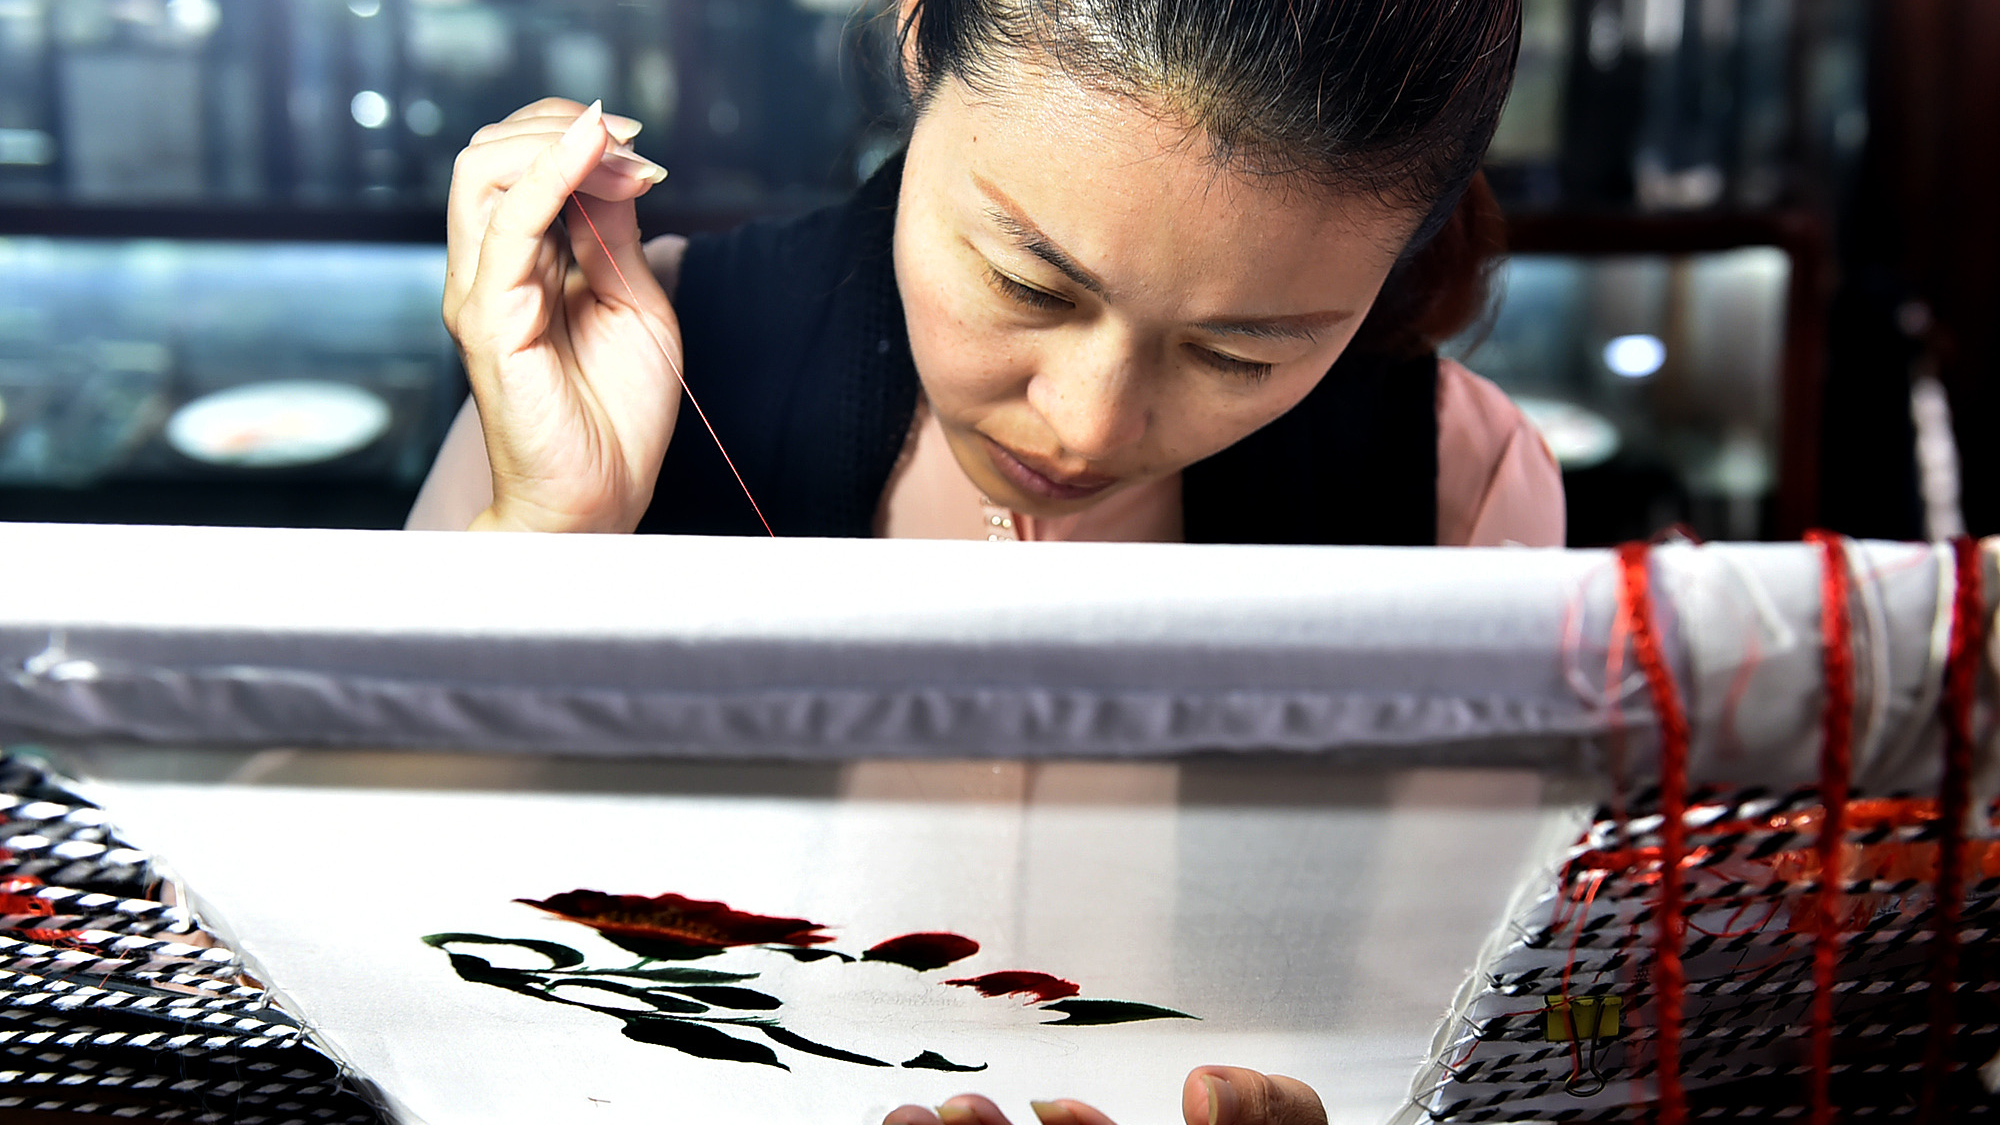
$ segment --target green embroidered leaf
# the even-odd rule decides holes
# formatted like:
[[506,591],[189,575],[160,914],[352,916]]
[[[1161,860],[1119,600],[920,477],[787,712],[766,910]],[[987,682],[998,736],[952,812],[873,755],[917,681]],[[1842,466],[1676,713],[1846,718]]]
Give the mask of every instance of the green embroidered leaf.
[[759,1023],[753,1025],[765,1035],[777,1042],[803,1052],[840,1061],[875,1067],[888,1067],[892,1065],[882,1060],[817,1043],[773,1024]]
[[1183,1012],[1154,1005],[1119,1000],[1067,999],[1040,1005],[1044,1009],[1064,1013],[1064,1018],[1042,1022],[1046,1024],[1105,1025],[1160,1019],[1196,1019],[1200,1018]]
[[782,1005],[779,999],[762,992],[744,988],[721,986],[672,987],[671,991],[717,1006],[742,1010],[774,1010]]
[[633,969],[578,970],[591,976],[640,979],[661,984],[725,984],[756,979],[759,974],[751,973],[731,973],[712,970],[681,968],[647,969]]
[[585,977],[568,977],[551,981],[543,980],[543,995],[552,1000],[575,1003],[600,1011],[627,1012],[632,1008],[620,1008],[591,1004],[584,1000],[555,994],[554,989],[591,989],[629,998],[660,1012],[679,1014],[698,1014],[708,1011],[708,1006],[664,991],[638,988],[622,982]]
[[627,1020],[622,1033],[633,1041],[668,1047],[699,1058],[762,1064],[789,1070],[769,1047],[728,1034],[712,1026],[675,1019],[642,1017]]
[[933,1051],[926,1050],[918,1056],[901,1064],[903,1068],[922,1069],[949,1072],[970,1073],[984,1071],[989,1064],[982,1064],[974,1066],[955,1063]]
[[832,958],[851,963],[857,960],[854,956],[831,949],[787,946],[783,945],[768,945],[760,947],[769,951],[788,955],[801,962],[811,962]]
[[520,970],[498,968],[481,958],[468,954],[449,952],[448,956],[450,965],[461,978],[469,982],[495,984],[505,987],[520,987],[528,985],[534,978],[530,973]]
[[425,936],[420,940],[434,948],[444,949],[454,944],[484,945],[522,948],[538,953],[550,959],[550,969],[567,969],[582,964],[585,959],[583,954],[568,946],[555,942],[532,939],[505,939],[470,933],[439,933]]

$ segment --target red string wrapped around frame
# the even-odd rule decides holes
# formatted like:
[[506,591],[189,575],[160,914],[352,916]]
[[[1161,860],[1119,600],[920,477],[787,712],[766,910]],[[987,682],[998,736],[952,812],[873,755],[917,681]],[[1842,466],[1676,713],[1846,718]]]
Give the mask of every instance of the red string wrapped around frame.
[[1939,792],[1940,837],[1930,998],[1931,1024],[1925,1059],[1921,1119],[1935,1120],[1941,1104],[1948,1105],[1948,1086],[1952,1068],[1951,1051],[1955,1027],[1959,931],[1962,920],[1973,749],[1972,725],[1979,667],[1983,656],[1986,611],[1982,577],[1983,565],[1977,541],[1962,536],[1953,541],[1956,579],[1949,644],[1940,703],[1946,757]]
[[1842,925],[1840,899],[1843,888],[1841,849],[1845,841],[1850,787],[1855,686],[1850,607],[1852,583],[1844,538],[1830,532],[1812,531],[1805,538],[1820,548],[1822,558],[1821,609],[1822,659],[1825,677],[1819,791],[1823,814],[1816,843],[1818,885],[1813,920],[1813,988],[1810,1018],[1809,1102],[1812,1125],[1830,1125],[1834,1117],[1831,1089],[1834,985]]
[[1652,980],[1655,995],[1659,1125],[1684,1125],[1688,1117],[1680,1070],[1680,1045],[1686,974],[1681,959],[1685,927],[1682,871],[1686,850],[1687,759],[1690,739],[1689,725],[1654,618],[1650,589],[1649,546],[1634,542],[1619,548],[1621,612],[1630,625],[1633,650],[1645,678],[1660,731],[1661,880],[1656,914],[1657,936]]

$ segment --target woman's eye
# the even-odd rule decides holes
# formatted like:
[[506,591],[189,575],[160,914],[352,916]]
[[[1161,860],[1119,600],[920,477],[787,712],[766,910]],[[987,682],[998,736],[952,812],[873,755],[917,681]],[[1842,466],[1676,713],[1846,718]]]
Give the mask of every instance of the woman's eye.
[[1189,345],[1201,363],[1223,373],[1252,382],[1261,381],[1271,373],[1276,365],[1272,363],[1248,361],[1225,355],[1200,346]]
[[1016,302],[1035,309],[1052,310],[1073,307],[1071,302],[1042,290],[1024,284],[989,266],[986,271],[988,284],[1002,295]]

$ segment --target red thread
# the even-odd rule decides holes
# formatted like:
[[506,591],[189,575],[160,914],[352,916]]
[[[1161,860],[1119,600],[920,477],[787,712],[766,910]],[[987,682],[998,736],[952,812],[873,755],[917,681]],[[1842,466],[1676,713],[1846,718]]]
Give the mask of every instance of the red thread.
[[1933,1120],[1949,1080],[1956,1008],[1955,995],[1967,851],[1966,823],[1969,812],[1973,714],[1985,621],[1981,558],[1977,542],[1966,536],[1953,540],[1957,579],[1950,639],[1941,702],[1945,742],[1945,759],[1939,799],[1941,840],[1936,889],[1937,904],[1932,967],[1931,1024],[1924,1065],[1922,1120]]
[[1609,734],[1609,766],[1612,784],[1611,807],[1613,828],[1609,841],[1614,848],[1629,848],[1631,842],[1628,825],[1628,811],[1625,801],[1627,775],[1625,733],[1622,716],[1618,714],[1624,692],[1624,659],[1631,632],[1631,609],[1622,595],[1611,626],[1607,649],[1605,680],[1605,705],[1615,718]]
[[1845,840],[1851,769],[1854,674],[1850,606],[1852,586],[1844,538],[1825,531],[1813,531],[1805,537],[1822,551],[1821,624],[1825,696],[1823,708],[1819,795],[1824,811],[1816,842],[1818,885],[1813,922],[1813,996],[1810,1014],[1809,1100],[1812,1125],[1830,1125],[1834,1118],[1831,1090],[1834,982],[1843,925],[1839,903],[1844,884],[1840,854]]
[[[649,322],[642,315],[638,318],[658,347],[692,406],[768,535],[775,538],[775,534],[721,440],[686,380],[679,365]],[[579,198],[573,195],[572,199],[626,292],[636,312],[639,302],[635,292]]]
[[1680,1071],[1680,1045],[1686,974],[1680,958],[1684,934],[1682,869],[1686,850],[1685,826],[1689,725],[1654,621],[1648,566],[1649,547],[1642,543],[1630,543],[1618,549],[1622,574],[1621,613],[1629,623],[1635,657],[1645,677],[1660,730],[1661,879],[1657,913],[1658,933],[1653,972],[1657,1016],[1658,1121],[1663,1125],[1684,1125],[1688,1116]]

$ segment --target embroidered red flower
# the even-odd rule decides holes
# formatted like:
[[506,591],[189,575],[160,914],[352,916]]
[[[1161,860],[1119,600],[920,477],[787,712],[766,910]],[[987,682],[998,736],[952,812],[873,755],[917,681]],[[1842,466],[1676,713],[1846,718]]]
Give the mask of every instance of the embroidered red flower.
[[804,919],[761,915],[735,910],[724,903],[692,899],[674,893],[649,898],[580,889],[537,900],[523,898],[514,900],[595,929],[606,935],[717,950],[732,946],[775,944],[806,946],[834,940],[821,924]]
[[1026,971],[1001,971],[970,978],[947,980],[945,984],[974,988],[985,996],[1019,995],[1031,997],[1033,1002],[1046,1002],[1077,995],[1080,991],[1080,985],[1045,973]]
[[921,932],[908,934],[886,940],[868,949],[862,956],[863,960],[887,962],[922,971],[940,968],[973,955],[981,949],[978,942],[965,936],[949,932]]

